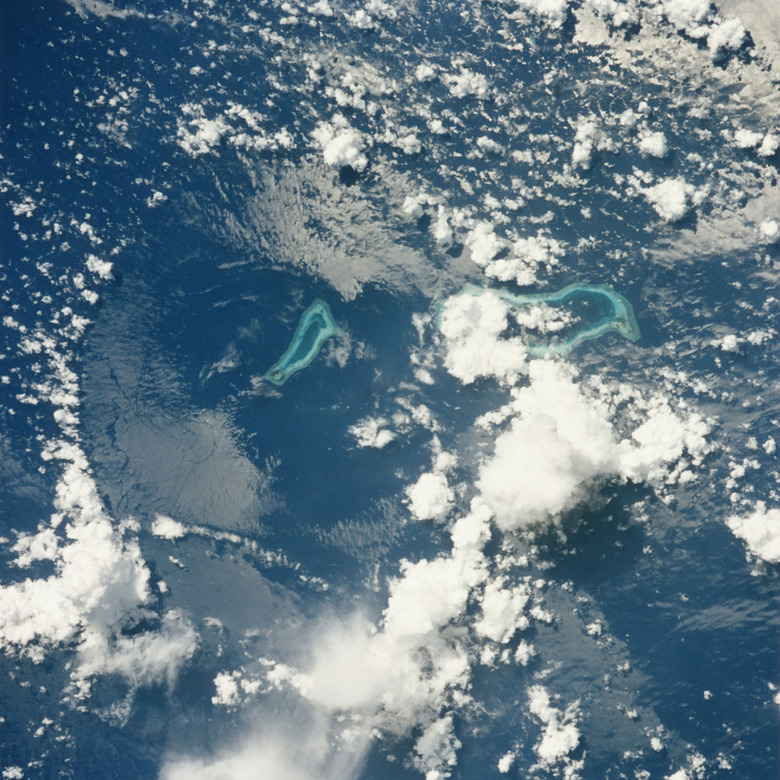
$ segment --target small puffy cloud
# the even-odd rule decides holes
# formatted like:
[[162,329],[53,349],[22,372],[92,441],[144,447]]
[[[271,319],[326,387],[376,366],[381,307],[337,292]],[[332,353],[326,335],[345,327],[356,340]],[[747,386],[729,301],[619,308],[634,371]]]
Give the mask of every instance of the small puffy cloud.
[[633,109],[629,108],[623,111],[619,116],[619,121],[621,126],[630,129],[635,128],[639,120],[639,117]]
[[713,343],[723,351],[735,353],[739,351],[740,340],[736,334],[726,334],[720,339],[715,340]]
[[736,50],[740,49],[746,38],[747,32],[741,20],[737,17],[732,17],[725,20],[716,20],[711,27],[707,35],[707,45],[713,58],[717,57],[723,50]]
[[339,168],[348,166],[359,172],[364,170],[368,162],[367,157],[363,154],[364,144],[361,134],[349,124],[343,116],[337,114],[331,122],[320,122],[312,133],[313,140],[319,145],[322,152],[324,161],[328,165]]
[[587,0],[586,5],[590,7],[599,15],[609,20],[616,28],[635,23],[638,18],[637,8],[633,0]]
[[353,28],[367,30],[374,29],[377,25],[376,20],[364,9],[360,8],[355,10],[352,14],[346,14],[345,17],[348,24]]
[[415,79],[420,82],[425,82],[433,80],[436,76],[436,69],[429,63],[424,62],[418,65],[415,70]]
[[370,416],[362,419],[348,429],[349,433],[355,437],[357,445],[362,448],[369,447],[381,449],[397,438],[395,432],[387,429],[389,421],[382,417],[370,417]]
[[649,407],[644,413],[644,421],[632,432],[631,439],[623,440],[620,445],[620,471],[623,476],[636,482],[646,481],[651,483],[661,481],[667,473],[668,465],[678,460],[686,451],[696,464],[710,449],[706,438],[710,431],[709,425],[697,414],[691,414],[686,420],[675,413],[665,398],[657,397],[649,402]]
[[562,244],[540,229],[535,236],[522,237],[513,241],[506,257],[493,260],[486,265],[485,272],[486,276],[503,281],[513,281],[522,286],[528,286],[537,281],[537,277],[540,270],[546,270],[559,264],[559,260],[565,253]]
[[585,628],[586,632],[589,636],[598,637],[602,635],[603,629],[602,624],[598,621],[594,621],[594,622],[587,624]]
[[469,233],[464,241],[465,246],[470,250],[472,260],[478,265],[484,267],[505,247],[506,241],[496,235],[492,224],[483,221],[478,223]]
[[514,312],[514,318],[520,327],[542,334],[547,334],[560,331],[572,323],[575,319],[571,313],[565,310],[542,303],[522,307]]
[[767,509],[763,503],[759,502],[753,512],[745,516],[732,516],[727,520],[727,524],[734,534],[745,542],[753,555],[765,561],[773,563],[780,563],[780,508]]
[[410,509],[418,520],[441,520],[445,518],[451,507],[454,495],[445,475],[441,473],[429,472],[421,475],[417,482],[407,488],[407,495],[409,499]]
[[230,672],[220,671],[214,678],[215,695],[211,699],[212,704],[228,708],[235,708],[245,703],[248,698],[254,696],[264,688],[263,679],[255,676],[248,675],[242,670]]
[[236,676],[226,672],[219,672],[214,680],[216,693],[211,700],[213,704],[231,707],[238,703],[241,697],[240,695],[239,684]]
[[740,128],[735,132],[734,137],[735,142],[738,148],[745,149],[751,149],[756,147],[762,140],[764,136],[761,132],[752,131],[744,128]]
[[308,11],[313,14],[326,17],[332,17],[334,14],[333,8],[330,4],[329,0],[316,0],[318,1],[308,6]]
[[767,133],[764,137],[761,144],[758,149],[759,156],[765,157],[769,157],[774,155],[780,147],[780,137],[774,134]]
[[432,221],[430,229],[433,236],[437,244],[443,248],[448,248],[453,244],[454,234],[449,222],[449,216],[446,209],[439,204],[436,218]]
[[529,589],[524,583],[513,587],[506,587],[504,582],[500,578],[487,583],[480,601],[481,613],[475,624],[476,633],[498,643],[505,643],[511,640],[516,631],[526,629],[529,625],[529,620],[524,611],[531,594]]
[[777,243],[780,239],[780,223],[774,219],[764,219],[759,226],[759,234],[769,243]]
[[452,95],[459,98],[474,97],[481,99],[487,98],[489,91],[489,85],[488,81],[484,75],[466,68],[461,68],[460,72],[456,74],[447,74],[444,79]]
[[395,137],[391,144],[408,155],[418,154],[422,150],[422,145],[416,133],[412,132],[406,132]]
[[668,151],[668,146],[666,138],[663,132],[647,132],[642,134],[639,140],[639,148],[642,155],[646,157],[650,156],[660,158],[665,157]]
[[111,280],[113,264],[111,262],[103,260],[92,254],[88,255],[86,263],[87,267],[90,271],[104,280]]
[[533,13],[542,18],[551,28],[556,29],[562,27],[566,17],[568,6],[568,0],[516,0],[519,7],[525,10]]
[[572,154],[572,164],[574,168],[580,168],[587,170],[591,167],[593,154],[596,149],[608,148],[609,144],[603,132],[595,120],[581,118],[577,126]]
[[679,29],[684,30],[693,37],[701,37],[700,25],[707,20],[711,12],[711,5],[710,0],[660,0],[659,5],[670,22]]
[[487,136],[480,136],[476,142],[478,147],[484,152],[496,154],[502,154],[505,152],[505,148],[495,140]]
[[224,136],[230,131],[230,127],[222,117],[218,116],[213,119],[208,119],[205,115],[205,110],[203,106],[198,104],[186,104],[181,108],[185,119],[179,120],[177,132],[177,140],[180,146],[189,154],[194,157],[200,156],[210,152],[220,145]]
[[672,179],[665,179],[645,190],[645,196],[662,219],[666,222],[675,222],[686,216],[690,209],[690,200],[696,189],[681,177]]
[[481,565],[482,555],[481,551],[490,536],[489,523],[491,519],[491,512],[484,502],[474,499],[469,513],[457,519],[454,523],[450,532],[454,554],[465,560],[469,560],[477,567]]
[[498,771],[503,774],[508,773],[514,763],[516,756],[515,751],[509,751],[500,758],[498,762],[497,767]]
[[151,531],[156,536],[170,540],[181,538],[186,535],[187,531],[186,527],[181,523],[165,515],[157,514],[151,525]]
[[516,649],[514,657],[515,661],[523,666],[527,666],[530,661],[536,654],[536,650],[534,646],[524,640],[520,640]]
[[368,0],[365,4],[366,11],[374,15],[378,18],[382,18],[393,19],[397,18],[398,12],[397,7],[392,3],[385,0]]
[[423,193],[413,196],[406,196],[402,205],[402,212],[414,219],[419,219],[425,214],[424,205],[428,203],[428,199]]
[[612,139],[602,128],[598,118],[593,116],[580,116],[577,120],[572,156],[572,165],[574,169],[580,168],[587,171],[591,167],[595,151],[605,151],[614,152],[617,148],[615,143]]

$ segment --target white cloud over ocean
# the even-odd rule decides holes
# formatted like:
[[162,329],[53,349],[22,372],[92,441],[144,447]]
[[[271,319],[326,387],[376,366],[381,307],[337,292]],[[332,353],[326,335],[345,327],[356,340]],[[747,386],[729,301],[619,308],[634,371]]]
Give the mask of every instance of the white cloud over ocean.
[[727,524],[735,536],[743,540],[752,555],[764,561],[771,563],[780,563],[780,507],[767,508],[765,503],[759,502],[752,512],[742,515],[733,515],[727,520]]
[[71,676],[76,697],[87,696],[93,676],[118,672],[133,687],[159,682],[173,682],[182,663],[190,657],[197,646],[197,635],[189,619],[177,611],[162,615],[161,628],[126,637],[122,630],[154,615],[149,608],[152,598],[150,575],[135,537],[140,529],[136,521],[115,524],[104,510],[84,454],[76,444],[53,442],[45,452],[46,459],[63,468],[55,500],[56,513],[50,525],[42,525],[37,533],[20,535],[14,546],[17,565],[25,568],[39,561],[51,561],[56,573],[47,577],[30,578],[0,587],[0,643],[7,652],[14,652],[40,663],[53,650],[72,645],[77,655]]
[[[386,607],[376,623],[359,612],[340,618],[332,616],[312,625],[306,660],[291,662],[264,658],[255,678],[243,678],[241,674],[219,673],[215,701],[227,707],[238,698],[286,691],[332,718],[351,723],[362,733],[413,738],[415,747],[408,760],[428,778],[448,778],[459,748],[452,713],[471,707],[470,684],[474,657],[489,666],[496,662],[526,664],[536,651],[523,635],[533,624],[554,622],[555,616],[540,603],[538,591],[526,580],[516,580],[485,555],[485,546],[497,529],[508,535],[518,529],[544,528],[584,500],[605,480],[646,482],[663,486],[683,456],[700,457],[707,452],[707,426],[695,416],[678,414],[661,401],[636,403],[630,436],[619,436],[613,408],[596,393],[587,391],[574,370],[563,361],[527,360],[522,344],[501,344],[505,303],[487,294],[482,296],[458,296],[443,309],[444,365],[468,384],[476,374],[461,367],[457,350],[470,338],[481,345],[480,374],[504,382],[510,377],[509,402],[492,417],[488,427],[497,426],[494,446],[474,471],[470,505],[464,507],[447,480],[454,459],[434,443],[431,469],[406,488],[410,512],[418,522],[442,521],[452,549],[427,559],[401,561],[396,576],[390,580]],[[529,690],[529,711],[543,724],[536,750],[540,768],[559,768],[576,778],[583,759],[571,757],[580,743],[576,702],[561,710],[553,706],[549,691],[539,686]],[[331,741],[341,731],[331,723]]]
[[[205,716],[243,725],[244,737],[168,755],[165,778],[276,777],[293,780],[355,780],[373,743],[428,780],[450,776],[484,706],[478,681],[512,671],[525,735],[509,735],[492,763],[509,776],[528,758],[539,775],[587,777],[589,708],[559,686],[567,661],[552,637],[575,625],[576,651],[604,666],[591,680],[628,680],[608,623],[578,583],[546,576],[547,569],[580,553],[566,535],[584,527],[622,545],[611,517],[596,529],[590,504],[641,493],[643,506],[620,507],[632,518],[675,498],[675,487],[702,484],[716,424],[685,400],[699,394],[711,409],[731,392],[706,373],[688,379],[669,356],[681,343],[659,326],[647,342],[589,351],[581,362],[533,358],[529,339],[577,328],[577,319],[546,305],[515,308],[496,293],[452,295],[464,281],[546,288],[569,274],[615,284],[653,316],[677,304],[654,254],[671,245],[672,260],[718,244],[713,225],[735,246],[746,241],[756,253],[750,285],[732,268],[735,291],[770,279],[780,216],[770,181],[779,138],[763,100],[748,100],[757,66],[731,57],[747,38],[741,20],[700,1],[526,0],[467,6],[478,35],[494,23],[502,53],[552,64],[572,25],[585,76],[552,66],[521,102],[512,93],[511,68],[429,46],[394,71],[362,41],[406,53],[396,28],[413,7],[370,0],[345,13],[337,3],[277,3],[228,25],[218,2],[199,3],[197,22],[221,41],[190,53],[208,65],[181,66],[192,91],[165,106],[165,145],[188,172],[180,181],[164,161],[169,180],[138,179],[140,205],[155,206],[154,221],[179,208],[179,182],[216,178],[227,159],[253,184],[244,186],[219,175],[219,199],[193,191],[232,263],[294,277],[293,296],[308,295],[310,276],[330,295],[340,294],[355,337],[383,307],[372,295],[419,293],[429,311],[414,318],[418,334],[405,375],[373,353],[375,371],[358,393],[322,401],[348,417],[331,445],[381,469],[383,496],[366,510],[379,538],[353,581],[336,573],[337,588],[255,541],[283,516],[304,544],[327,535],[329,520],[357,528],[352,519],[288,517],[282,500],[261,500],[269,483],[252,462],[265,453],[264,430],[249,431],[251,455],[234,442],[233,413],[249,396],[236,393],[177,432],[166,409],[143,422],[118,414],[111,443],[125,481],[111,498],[148,479],[167,486],[177,505],[158,502],[138,521],[108,508],[80,437],[78,376],[56,349],[63,332],[83,333],[89,320],[64,308],[56,336],[12,311],[3,324],[19,335],[20,350],[54,376],[19,388],[14,373],[2,374],[24,409],[52,405],[61,436],[37,438],[56,491],[52,516],[6,543],[14,574],[0,589],[0,647],[20,663],[59,660],[70,677],[69,701],[86,709],[94,679],[117,677],[125,688],[174,684],[205,640],[207,620],[220,639],[196,660],[212,682],[198,691]],[[774,438],[758,425],[755,398],[749,458],[730,454],[726,487],[735,489],[728,526],[753,559],[777,562],[777,510],[755,500],[747,477],[774,453]],[[127,279],[120,257],[93,254],[110,233],[96,210],[70,225],[89,247],[67,280],[74,301],[101,316],[94,285]],[[701,362],[714,358],[722,371],[772,346],[769,309],[746,330],[717,302],[722,319],[702,343]],[[243,380],[250,349],[210,356],[209,398]],[[619,716],[639,721],[637,751],[670,752],[669,767],[683,765],[671,752],[682,741],[644,725],[631,691]],[[259,92],[230,95],[242,78],[231,57],[266,58],[273,48],[276,73]],[[219,592],[208,607],[242,610],[241,620],[197,619],[200,593],[180,591],[220,567]],[[12,212],[24,229],[41,215],[44,199],[14,192]],[[286,598],[236,606],[235,583],[268,586]],[[274,567],[279,580],[233,579],[232,563],[249,552],[246,570]],[[341,24],[360,53],[344,55],[328,36]],[[615,100],[591,80],[596,73],[627,82]],[[723,124],[717,95],[731,95],[742,109]],[[654,87],[668,81],[702,88],[678,92],[679,104]],[[235,301],[222,292],[213,312],[226,315]],[[230,459],[244,477],[238,486],[223,468]],[[649,94],[630,94],[649,68]],[[546,128],[548,94],[561,114]],[[702,279],[710,274],[706,256],[696,258]],[[658,529],[648,521],[647,557]],[[123,151],[134,134],[114,132]],[[318,584],[316,599],[295,588]],[[710,303],[685,298],[700,314]],[[292,603],[306,603],[306,617],[293,613]],[[343,494],[358,488],[345,472]],[[284,461],[285,480],[296,464]]]

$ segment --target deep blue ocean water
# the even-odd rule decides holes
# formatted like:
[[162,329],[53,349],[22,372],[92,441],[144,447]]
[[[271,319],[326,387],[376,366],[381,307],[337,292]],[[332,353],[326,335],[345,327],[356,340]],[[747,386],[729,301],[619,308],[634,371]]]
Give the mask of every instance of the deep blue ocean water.
[[[512,746],[518,751],[511,777],[559,777],[560,769],[533,768],[540,726],[527,712],[525,690],[540,678],[566,703],[580,700],[582,778],[665,777],[697,752],[707,758],[703,777],[769,778],[777,775],[779,710],[767,683],[778,684],[778,565],[753,563],[723,521],[734,511],[725,486],[730,460],[761,459],[741,487],[748,500],[777,500],[777,461],[744,443],[777,433],[777,340],[713,360],[712,338],[776,325],[776,247],[712,250],[702,259],[675,252],[675,241],[721,205],[721,190],[673,228],[662,227],[643,199],[620,196],[613,177],[631,175],[639,155],[597,150],[585,185],[554,178],[569,164],[572,120],[589,113],[614,116],[645,99],[673,150],[664,160],[640,160],[655,177],[683,175],[700,187],[711,174],[694,163],[697,155],[737,167],[743,154],[718,137],[720,122],[739,115],[718,84],[698,83],[707,112],[690,113],[687,75],[668,85],[641,68],[603,73],[599,50],[574,40],[573,16],[560,31],[547,31],[536,18],[513,24],[512,40],[537,40],[520,51],[499,46],[506,21],[499,6],[425,4],[364,33],[336,19],[284,26],[282,4],[117,4],[145,17],[94,14],[103,7],[48,1],[2,8],[2,168],[8,202],[35,201],[32,217],[18,216],[5,204],[1,224],[3,312],[31,330],[51,328],[52,313],[66,305],[93,321],[80,341],[65,346],[80,379],[79,438],[110,517],[138,519],[138,542],[153,581],[164,580],[170,591],[153,596],[146,621],[127,632],[156,627],[164,607],[184,610],[199,631],[198,647],[172,683],[140,686],[122,716],[113,708],[132,688],[118,673],[96,677],[90,699],[77,705],[63,697],[74,656],[73,643],[54,647],[39,664],[9,650],[0,660],[0,768],[23,767],[23,777],[153,778],[171,754],[218,754],[270,713],[290,707],[283,694],[269,693],[235,710],[212,705],[215,675],[285,651],[286,638],[327,614],[358,608],[378,624],[401,559],[416,561],[449,551],[441,526],[410,520],[403,491],[430,464],[429,431],[412,426],[383,450],[359,449],[348,428],[367,415],[393,416],[400,395],[426,405],[440,422],[440,444],[461,454],[456,473],[468,487],[491,441],[472,429],[474,418],[503,404],[506,392],[489,379],[465,387],[438,365],[433,386],[414,382],[409,353],[419,342],[412,318],[481,275],[457,239],[449,251],[438,250],[423,221],[400,220],[396,173],[463,208],[487,195],[501,199],[520,191],[513,177],[540,189],[519,212],[517,228],[530,234],[547,225],[571,248],[535,289],[554,290],[571,283],[610,284],[632,303],[642,336],[633,344],[613,333],[580,346],[570,359],[584,376],[662,390],[666,370],[687,373],[672,391],[713,420],[715,450],[697,467],[699,479],[661,500],[646,486],[598,484],[592,502],[565,515],[560,530],[540,531],[526,575],[546,580],[544,605],[558,616],[554,625],[534,624],[524,635],[539,651],[528,666],[473,667],[470,691],[476,703],[455,714],[455,732],[462,744],[452,778],[499,778],[496,760]],[[489,106],[455,100],[441,81],[412,84],[392,98],[375,97],[425,138],[419,158],[374,141],[366,172],[324,170],[309,139],[316,122],[333,114],[332,100],[305,83],[304,51],[342,62],[367,61],[387,79],[398,78],[422,57],[446,69],[458,53],[473,70],[487,74],[497,94]],[[16,399],[47,372],[40,356],[19,351],[17,330],[4,327],[0,423],[0,535],[4,585],[53,573],[48,561],[23,570],[12,565],[12,541],[51,516],[58,470],[39,471],[41,443],[58,435],[50,402],[26,406]],[[175,142],[182,105],[197,102],[216,115],[232,100],[263,112],[266,131],[290,128],[296,148],[268,153],[222,146],[194,158]],[[330,349],[278,389],[260,379],[287,347],[303,310],[317,297],[327,301],[350,346],[344,366]],[[405,735],[375,739],[357,775],[362,780],[422,776],[405,761],[415,739]],[[114,263],[95,306],[84,301],[73,279],[91,251]],[[479,135],[519,148],[516,126],[535,161],[469,156]],[[151,533],[158,513],[206,530],[172,543]],[[426,134],[422,103],[458,118],[448,136]],[[601,621],[606,637],[597,643],[580,631],[585,615]],[[666,747],[655,753],[640,736],[661,723]],[[366,113],[342,109],[366,136],[376,133]],[[146,205],[154,190],[166,195],[159,207]],[[81,223],[92,224],[102,243],[93,243]],[[521,535],[511,543],[526,552],[533,543]],[[406,252],[421,262],[392,266]],[[461,176],[478,194],[454,187]],[[265,25],[280,38],[256,35]],[[44,237],[57,221],[63,233]],[[356,278],[359,294],[344,293]]]

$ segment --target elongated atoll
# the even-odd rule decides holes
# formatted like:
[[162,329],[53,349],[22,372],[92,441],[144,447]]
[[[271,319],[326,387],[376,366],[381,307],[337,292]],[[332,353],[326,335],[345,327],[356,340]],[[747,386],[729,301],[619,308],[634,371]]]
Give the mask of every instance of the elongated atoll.
[[306,367],[316,358],[324,342],[328,339],[342,334],[341,328],[336,324],[328,304],[323,299],[316,299],[303,313],[288,348],[278,361],[264,374],[264,378],[278,386],[283,385],[292,375]]
[[[568,339],[558,344],[527,344],[528,354],[534,357],[542,357],[546,355],[567,355],[584,341],[596,339],[612,331],[633,342],[640,338],[640,331],[631,305],[627,299],[618,293],[610,285],[572,284],[557,291],[528,294],[515,294],[501,288],[485,288],[470,284],[466,284],[459,294],[478,296],[490,292],[513,305],[520,306],[547,303],[560,303],[577,295],[594,295],[603,298],[609,305],[607,312],[593,323],[580,329]],[[436,319],[438,325],[440,319],[441,305],[437,308]]]

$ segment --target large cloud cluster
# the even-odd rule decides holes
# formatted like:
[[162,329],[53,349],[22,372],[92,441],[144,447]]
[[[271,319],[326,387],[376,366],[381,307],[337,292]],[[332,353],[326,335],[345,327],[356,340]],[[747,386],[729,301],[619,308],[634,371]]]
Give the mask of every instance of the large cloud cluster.
[[493,293],[487,292],[480,296],[464,295],[454,296],[446,301],[440,313],[440,329],[447,345],[445,366],[453,375],[467,385],[482,377],[492,377],[513,383],[524,370],[527,353],[527,347],[519,337],[509,338],[501,337],[509,324],[509,305]]
[[[49,373],[31,386],[33,402],[46,401],[54,406],[53,417],[60,435],[43,441],[41,456],[45,467],[58,473],[54,498],[54,513],[32,533],[18,532],[11,548],[13,565],[22,570],[37,569],[34,575],[0,586],[0,648],[9,654],[43,662],[52,651],[67,649],[71,684],[67,694],[82,701],[89,696],[93,679],[100,675],[117,675],[125,679],[131,693],[140,686],[174,681],[182,664],[195,652],[198,636],[188,617],[176,609],[159,615],[155,610],[151,572],[144,561],[138,541],[139,523],[130,517],[118,523],[107,513],[79,437],[79,379],[72,367],[72,355],[62,348],[62,341],[40,330],[29,334],[20,327],[20,352],[45,357]],[[87,267],[98,279],[111,280],[111,263],[88,254]],[[75,342],[82,337],[87,321],[68,310],[73,323],[59,332]],[[142,621],[153,627],[143,631],[136,630]]]
[[[432,468],[407,487],[408,508],[418,521],[433,520],[446,525],[451,551],[415,561],[401,560],[397,575],[389,584],[388,602],[377,625],[360,614],[325,621],[314,630],[306,659],[292,664],[267,659],[256,680],[243,679],[240,673],[217,675],[215,702],[230,706],[249,691],[294,691],[306,705],[324,713],[331,723],[331,739],[344,739],[342,723],[349,723],[363,734],[372,732],[414,738],[414,749],[409,761],[430,780],[449,777],[459,746],[452,712],[471,706],[470,687],[474,658],[489,666],[497,662],[526,664],[536,651],[522,635],[535,621],[550,622],[555,616],[542,607],[530,579],[518,578],[484,552],[495,531],[510,532],[553,522],[583,499],[598,481],[607,479],[663,482],[685,453],[691,460],[706,453],[706,424],[693,415],[683,416],[658,398],[636,405],[637,423],[628,435],[618,435],[614,409],[596,392],[586,390],[573,368],[558,360],[527,360],[520,343],[505,336],[506,306],[496,295],[457,295],[442,309],[440,322],[445,342],[444,366],[468,384],[478,375],[505,382],[511,377],[509,403],[481,421],[482,429],[497,430],[494,446],[475,469],[472,486],[456,491],[450,483],[454,457],[443,451],[435,436]],[[583,760],[573,757],[580,742],[577,704],[558,710],[546,689],[538,685],[529,690],[529,713],[543,723],[536,749],[539,767],[575,778]],[[480,344],[478,369],[469,368],[460,351],[469,343]],[[460,505],[462,492],[473,494],[467,511]]]
[[634,412],[642,419],[627,436],[618,435],[614,421],[614,412],[603,399],[585,391],[571,368],[560,362],[535,359],[527,364],[528,384],[513,390],[513,401],[499,414],[488,417],[486,421],[506,422],[496,439],[493,451],[480,465],[476,487],[502,529],[508,530],[549,521],[575,506],[587,493],[594,482],[608,478],[655,484],[670,476],[672,466],[686,456],[697,462],[707,453],[709,425],[698,415],[675,412],[664,397],[656,397],[638,405]]
[[573,505],[589,482],[599,476],[619,473],[619,450],[605,405],[586,398],[572,379],[555,363],[535,360],[529,365],[530,383],[515,394],[514,414],[507,429],[496,438],[494,453],[481,466],[477,483],[478,490],[494,514],[498,525],[506,530],[550,519]]
[[[511,576],[484,552],[494,532],[527,531],[556,521],[604,480],[647,482],[659,485],[670,479],[681,480],[685,465],[706,455],[708,426],[699,416],[677,410],[662,395],[643,400],[641,393],[620,393],[621,401],[630,400],[631,410],[618,426],[616,406],[608,402],[609,393],[587,388],[571,365],[559,360],[529,360],[521,337],[509,335],[510,306],[493,292],[480,295],[459,294],[442,303],[437,314],[445,368],[467,386],[480,378],[497,381],[511,396],[505,406],[478,419],[477,428],[495,433],[494,444],[472,468],[471,484],[453,485],[455,457],[444,450],[434,434],[432,467],[406,487],[409,510],[418,521],[434,520],[448,531],[451,552],[414,561],[402,560],[396,577],[390,582],[387,604],[377,625],[361,614],[326,622],[314,632],[308,659],[291,664],[268,659],[255,681],[224,673],[217,678],[217,702],[228,705],[249,690],[294,690],[307,705],[371,731],[415,738],[411,761],[430,780],[449,776],[459,745],[451,712],[470,706],[469,688],[474,657],[489,666],[497,662],[526,664],[535,651],[522,635],[535,621],[550,622],[555,617],[539,604],[531,582]],[[574,778],[582,760],[571,758],[580,741],[575,703],[564,712],[553,706],[547,690],[538,685],[529,691],[529,711],[544,725],[536,749],[540,768],[561,768]],[[463,497],[471,494],[469,509],[463,511]]]
[[83,453],[77,445],[61,441],[51,443],[45,452],[46,459],[64,464],[57,488],[53,521],[34,534],[20,535],[14,547],[17,566],[28,567],[38,561],[51,561],[56,572],[48,577],[30,578],[0,588],[0,645],[8,652],[16,652],[40,663],[51,649],[72,644],[77,658],[72,671],[73,693],[82,698],[89,693],[92,677],[112,673],[122,675],[133,688],[157,682],[173,682],[182,663],[194,653],[198,637],[189,620],[176,610],[163,615],[160,628],[125,637],[123,631],[142,620],[154,617],[147,607],[151,599],[150,574],[134,536],[139,529],[134,520],[115,525],[104,509]]

